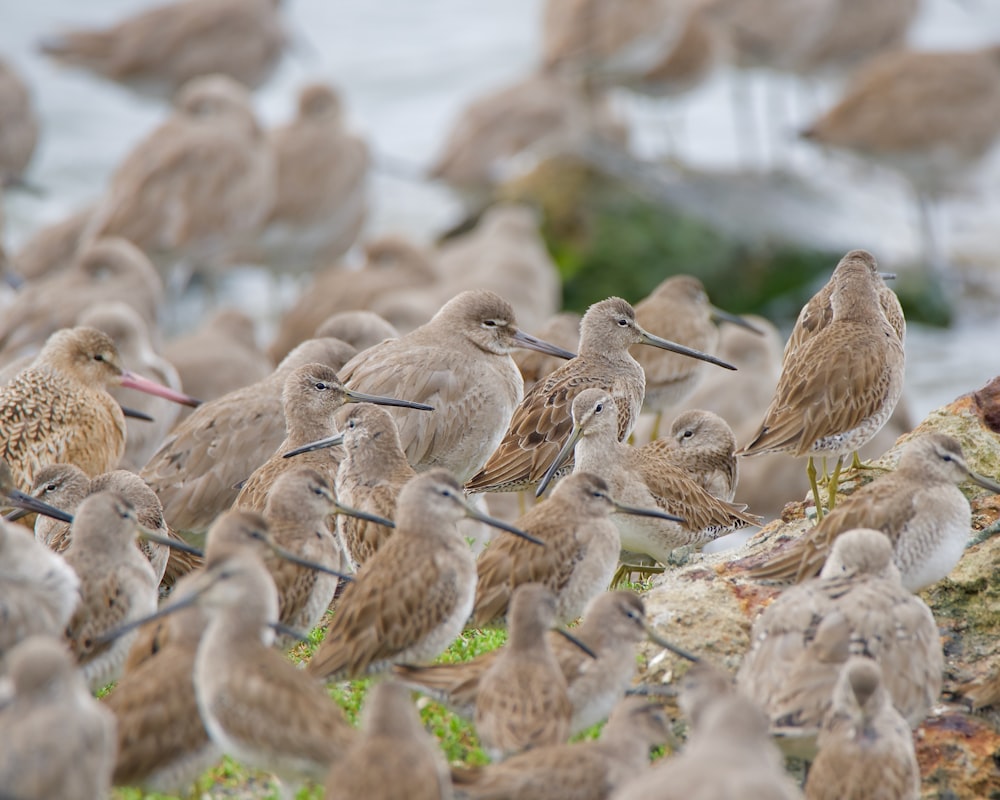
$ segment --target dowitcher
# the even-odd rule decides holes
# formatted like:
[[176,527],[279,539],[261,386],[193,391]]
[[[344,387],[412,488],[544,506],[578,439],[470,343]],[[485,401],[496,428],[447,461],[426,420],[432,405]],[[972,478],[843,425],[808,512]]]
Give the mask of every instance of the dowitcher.
[[916,800],[920,795],[920,772],[915,753],[912,733],[905,721],[894,707],[885,687],[880,667],[871,659],[855,656],[844,665],[833,692],[833,698],[818,737],[819,755],[810,766],[805,787],[806,800],[851,800],[869,796],[873,787],[878,787],[879,796],[891,800]]
[[11,691],[0,707],[0,738],[5,743],[0,752],[0,785],[4,796],[14,798],[60,798],[64,800],[89,800],[109,796],[115,755],[115,723],[113,715],[92,697],[64,644],[55,638],[36,636],[24,641],[8,655],[6,669]]
[[367,394],[345,387],[337,377],[337,372],[329,366],[313,363],[297,368],[287,377],[282,397],[286,431],[285,438],[272,455],[248,477],[234,503],[235,508],[260,511],[264,508],[271,485],[285,471],[301,466],[308,466],[323,472],[333,483],[343,450],[339,449],[311,450],[301,457],[289,461],[284,457],[288,452],[334,434],[334,413],[345,404],[361,402],[432,412],[431,406],[406,400]]
[[[809,650],[824,663],[837,663],[839,617],[847,621],[849,651],[873,657],[882,669],[887,688],[896,707],[912,727],[918,725],[937,700],[942,685],[943,658],[937,626],[925,603],[902,586],[889,539],[879,531],[862,529],[845,532],[837,538],[820,576],[783,592],[755,621],[751,635],[751,645],[740,667],[736,682],[743,692],[770,713],[781,704],[782,728],[797,727],[815,733],[827,708],[837,672],[827,672],[830,681],[819,682],[815,666],[805,669],[802,663]],[[789,683],[793,668],[804,678],[794,686]],[[815,643],[821,631],[826,640]]]
[[347,346],[332,340],[309,340],[298,347],[264,380],[204,404],[179,424],[140,473],[161,499],[168,524],[182,534],[203,535],[221,512],[231,507],[239,492],[238,486],[275,452],[286,435],[282,408],[282,392],[286,379],[295,368],[314,362],[325,363],[336,369],[343,364],[341,358]]
[[197,404],[193,399],[124,370],[113,341],[106,335],[89,327],[61,330],[50,337],[34,362],[0,390],[0,456],[10,464],[15,481],[21,485],[31,485],[38,469],[47,464],[63,462],[73,463],[92,476],[115,469],[124,451],[125,437],[125,419],[120,407],[106,390],[113,385],[136,389],[186,404]]
[[18,489],[9,466],[4,460],[0,459],[0,499],[6,507],[17,509],[15,513],[8,516],[7,520],[12,521],[20,516],[33,513],[41,516],[38,518],[48,518],[67,523],[72,522],[72,516],[63,509],[45,502],[32,494],[26,494]]
[[436,469],[416,476],[403,489],[397,501],[396,532],[359,572],[355,580],[344,591],[324,641],[306,668],[310,674],[329,679],[353,678],[387,669],[393,663],[421,663],[437,656],[462,632],[473,606],[476,578],[475,558],[456,527],[459,520],[467,515],[516,535],[528,537],[523,531],[482,514],[466,500],[456,479],[444,469]]
[[72,30],[44,39],[39,45],[43,52],[60,61],[157,97],[169,97],[187,81],[200,75],[222,73],[252,88],[262,84],[276,66],[287,41],[280,15],[281,7],[270,0],[180,0],[140,12],[106,29]]
[[957,564],[968,542],[972,523],[969,502],[956,485],[969,480],[994,493],[1000,492],[1000,483],[975,473],[968,466],[958,441],[943,432],[915,436],[905,445],[896,469],[864,486],[831,511],[818,525],[779,551],[766,563],[752,570],[751,574],[756,578],[802,581],[819,573],[838,537],[845,531],[861,527],[879,529],[888,536],[893,548],[893,559],[901,574],[904,587],[915,593],[944,578]]
[[587,389],[577,395],[573,402],[573,429],[539,486],[541,491],[575,450],[577,470],[587,470],[603,477],[614,495],[621,501],[635,507],[657,509],[681,518],[681,522],[642,516],[615,517],[623,550],[647,554],[665,564],[672,549],[683,546],[700,546],[735,529],[759,523],[760,519],[746,512],[743,507],[714,497],[692,478],[688,470],[675,465],[672,460],[672,447],[658,441],[637,448],[621,443],[617,437],[620,416],[611,392],[599,389]]
[[331,769],[326,779],[325,800],[353,800],[364,797],[368,800],[449,800],[451,796],[449,770],[437,742],[425,729],[406,689],[390,679],[374,684],[366,698],[362,712],[362,732],[357,742]]
[[0,520],[0,555],[4,568],[0,576],[0,616],[5,622],[0,628],[0,658],[17,643],[33,635],[61,636],[79,601],[79,580],[73,569],[59,556],[33,540],[24,529]]
[[795,456],[809,455],[808,471],[818,516],[823,514],[813,461],[815,455],[836,456],[838,460],[828,485],[829,507],[834,506],[842,456],[857,450],[881,429],[893,412],[902,391],[904,363],[903,343],[883,310],[880,289],[882,282],[872,268],[873,260],[862,251],[850,251],[835,269],[830,299],[831,320],[786,357],[773,399],[758,432],[738,453],[744,455],[784,451]]
[[605,800],[619,787],[648,769],[650,749],[669,742],[672,735],[669,718],[661,707],[641,698],[626,698],[615,707],[598,740],[538,747],[513,756],[501,763],[478,768],[455,770],[456,797],[478,799],[516,797],[520,800]]
[[632,431],[642,403],[645,381],[642,369],[627,350],[633,344],[644,343],[734,369],[708,355],[653,336],[641,328],[636,321],[634,309],[623,299],[612,297],[590,306],[581,322],[580,353],[535,386],[515,409],[507,431],[482,470],[467,482],[467,488],[473,491],[516,491],[533,486],[541,480],[570,433],[572,427],[571,406],[576,395],[588,388],[602,388],[614,397],[618,405],[618,440],[625,441]]
[[702,410],[691,410],[680,413],[671,423],[669,436],[656,440],[648,445],[649,452],[668,452],[671,462],[684,471],[697,483],[711,495],[727,502],[732,502],[739,479],[739,462],[735,456],[736,439],[732,429],[725,420],[713,412]]
[[615,513],[632,517],[652,517],[676,521],[680,518],[653,507],[634,507],[617,501],[604,479],[581,470],[562,480],[548,499],[536,505],[517,521],[518,527],[546,543],[545,548],[538,548],[528,542],[504,539],[491,543],[477,561],[478,580],[471,622],[476,627],[500,624],[506,616],[511,598],[518,585],[529,582],[540,582],[556,595],[556,619],[563,623],[571,622],[580,615],[589,601],[607,588],[617,565],[621,544],[618,528],[609,516]]
[[[474,723],[483,748],[494,762],[531,748],[564,743],[568,738],[573,708],[569,698],[566,681],[544,634],[556,623],[556,596],[540,583],[525,583],[515,589],[511,602],[508,643],[480,678],[475,704]],[[582,650],[587,647],[565,632]]]
[[525,347],[568,358],[573,354],[539,340],[518,329],[512,306],[499,296],[489,291],[465,291],[445,304],[429,323],[398,339],[386,341],[359,354],[341,370],[341,378],[350,389],[402,397],[433,406],[435,411],[427,415],[409,410],[393,412],[406,456],[417,472],[439,466],[448,469],[464,482],[480,468],[500,441],[504,429],[523,394],[523,381],[509,354],[517,347]]
[[[342,429],[340,434],[306,446],[306,448],[331,446],[342,440],[344,454],[337,473],[336,482],[337,495],[344,505],[389,519],[394,519],[398,496],[404,485],[416,475],[403,452],[395,422],[389,412],[374,405],[360,403],[338,413],[336,420]],[[359,518],[342,515],[337,519],[337,533],[345,555],[355,570],[362,565],[382,546],[392,533],[392,528]],[[293,450],[284,455],[288,457],[299,454]]]
[[38,137],[38,121],[27,85],[15,69],[4,59],[0,59],[0,106],[3,110],[0,120],[4,133],[0,141],[0,185],[9,186],[23,183],[25,171],[34,152]]
[[[754,326],[743,318],[718,309],[711,304],[703,284],[698,278],[688,275],[675,275],[664,280],[645,298],[634,306],[636,322],[652,334],[704,352],[715,353],[719,338],[718,323],[726,321],[759,333]],[[705,371],[703,363],[680,354],[645,348],[636,348],[633,355],[644,371],[646,383],[642,409],[656,412],[656,417],[651,438],[657,440],[664,410],[680,403],[695,387]]]
[[[555,632],[547,634],[549,647],[555,655],[568,687],[568,695],[573,706],[569,735],[575,735],[607,718],[611,710],[631,686],[636,670],[635,645],[645,638],[676,652],[676,648],[657,634],[646,619],[642,598],[630,591],[613,591],[598,595],[589,605],[579,626],[573,629],[573,634],[596,658]],[[471,721],[474,717],[476,696],[482,676],[502,651],[496,649],[465,662],[419,666],[404,664],[393,666],[394,674],[401,680],[447,706],[456,714]]]

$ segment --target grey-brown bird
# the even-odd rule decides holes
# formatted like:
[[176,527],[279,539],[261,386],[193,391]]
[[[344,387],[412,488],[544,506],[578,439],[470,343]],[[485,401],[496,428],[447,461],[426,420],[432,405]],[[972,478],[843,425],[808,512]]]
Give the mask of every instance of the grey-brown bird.
[[282,391],[288,375],[296,368],[314,362],[324,363],[336,369],[343,365],[346,346],[333,340],[310,340],[297,347],[266,379],[204,404],[179,424],[140,473],[161,500],[168,525],[183,535],[203,535],[221,512],[231,507],[239,492],[237,486],[272,455],[286,436],[282,409]]
[[374,312],[362,310],[354,310],[333,313],[317,326],[314,334],[315,338],[330,337],[339,339],[355,347],[359,352],[365,350],[387,339],[398,338],[400,334],[393,325]]
[[0,390],[0,457],[7,460],[18,485],[31,485],[38,469],[48,464],[64,462],[74,464],[92,476],[114,469],[124,453],[125,419],[120,407],[108,393],[107,388],[114,385],[137,389],[185,404],[198,403],[192,399],[124,370],[114,344],[107,335],[90,328],[73,328],[60,331],[51,336],[34,362]]
[[947,434],[930,433],[916,436],[905,445],[895,470],[864,486],[827,514],[817,526],[778,551],[770,560],[750,571],[754,578],[803,581],[819,573],[839,535],[846,531],[861,527],[879,529],[888,536],[893,548],[893,559],[901,574],[903,586],[914,593],[946,577],[958,562],[968,542],[972,525],[970,504],[958,487],[959,483],[970,481],[994,493],[1000,492],[1000,484],[969,469],[959,442]]
[[[618,405],[618,439],[623,442],[631,433],[642,404],[645,382],[642,369],[628,351],[630,345],[642,343],[705,360],[732,369],[736,369],[708,355],[653,336],[638,326],[632,306],[620,298],[612,297],[590,306],[581,322],[580,353],[535,386],[514,410],[507,431],[484,467],[466,483],[470,491],[516,491],[538,484],[572,430],[571,406],[576,395],[588,388],[601,388],[610,393]],[[573,468],[567,463],[565,472]]]
[[22,516],[32,513],[39,515],[36,519],[51,519],[67,523],[72,521],[72,516],[60,508],[45,502],[32,494],[26,494],[18,489],[9,466],[4,460],[0,459],[0,499],[5,507],[13,508],[17,510],[4,518],[8,521],[13,521]]
[[654,508],[684,520],[630,515],[615,518],[624,550],[648,555],[666,564],[671,550],[683,546],[700,546],[733,530],[760,523],[760,519],[746,512],[743,506],[727,502],[711,495],[692,476],[700,471],[674,464],[673,444],[658,440],[640,447],[631,447],[618,440],[617,433],[620,414],[611,393],[600,389],[587,389],[576,395],[572,405],[573,425],[571,432],[538,487],[541,492],[574,453],[576,458],[574,470],[588,471],[601,476],[618,499],[635,507]]
[[362,732],[357,742],[331,769],[326,778],[324,800],[352,800],[363,797],[369,800],[449,800],[452,796],[448,767],[436,740],[425,730],[405,688],[391,680],[384,680],[374,685],[366,698],[362,712]]
[[530,582],[541,582],[556,595],[556,619],[564,624],[577,619],[591,599],[607,589],[617,565],[621,544],[618,528],[609,516],[615,513],[640,517],[651,516],[675,520],[680,519],[657,509],[623,505],[613,495],[607,482],[595,475],[581,470],[563,480],[546,500],[536,505],[517,521],[518,527],[547,544],[543,549],[524,541],[503,539],[491,543],[477,560],[478,579],[471,623],[477,627],[500,624],[506,616],[513,592],[519,585]]
[[[842,533],[833,544],[832,552],[819,576],[785,591],[756,619],[751,635],[751,645],[741,664],[736,682],[743,692],[771,714],[781,704],[779,727],[804,729],[815,735],[829,702],[837,671],[828,671],[829,681],[817,681],[817,667],[803,668],[802,660],[814,654],[818,661],[836,664],[837,632],[835,624],[823,622],[832,616],[845,619],[850,650],[839,658],[841,664],[850,652],[873,657],[882,669],[886,687],[896,707],[912,727],[916,727],[937,700],[941,688],[944,663],[937,626],[925,603],[902,586],[889,539],[879,531],[860,529]],[[830,644],[813,644],[823,630],[830,636]],[[805,680],[793,684],[789,678],[793,670]]]
[[499,442],[512,413],[523,395],[523,381],[509,353],[521,346],[570,359],[572,354],[520,331],[512,307],[496,293],[480,290],[463,292],[445,304],[431,321],[399,339],[386,341],[359,354],[339,373],[346,386],[354,390],[399,397],[431,405],[436,410],[429,415],[408,410],[392,411],[407,458],[417,471],[443,466],[464,482],[479,470]]
[[71,30],[43,39],[39,46],[42,52],[62,62],[156,97],[169,97],[190,79],[206,74],[221,73],[253,89],[267,79],[277,64],[287,41],[280,16],[281,6],[273,0],[182,0],[145,10],[105,29]]
[[12,798],[60,798],[66,800],[90,800],[109,796],[115,751],[115,721],[113,715],[93,698],[64,644],[59,639],[47,636],[32,636],[7,655],[6,676],[10,683],[10,691],[0,703],[0,739],[5,743],[0,750],[0,794]]
[[494,762],[534,747],[561,744],[568,739],[573,708],[562,671],[545,635],[556,623],[556,595],[539,583],[527,583],[516,587],[511,602],[508,643],[481,677],[475,702],[474,723],[483,749]]
[[270,488],[275,479],[285,471],[301,466],[309,466],[322,472],[332,483],[335,479],[342,452],[341,448],[308,450],[305,454],[294,459],[284,458],[287,453],[335,434],[334,413],[345,404],[363,402],[433,412],[432,406],[406,400],[367,394],[345,387],[338,378],[336,370],[323,364],[313,363],[295,369],[286,380],[282,396],[286,433],[285,439],[271,456],[248,477],[234,503],[236,509],[263,511]]
[[441,468],[414,477],[402,490],[397,501],[396,532],[383,547],[368,561],[342,595],[324,641],[306,668],[311,675],[331,679],[353,678],[387,669],[393,663],[422,663],[437,657],[461,632],[472,609],[477,571],[473,554],[457,529],[457,522],[467,515],[519,536],[529,536],[517,528],[484,515],[468,503],[456,478]]
[[710,411],[695,409],[680,413],[671,423],[669,435],[658,440],[657,449],[663,448],[670,453],[672,463],[684,470],[711,495],[727,502],[733,501],[739,480],[739,461],[735,455],[737,447],[733,430],[723,418]]
[[858,800],[872,796],[872,787],[878,787],[878,796],[889,800],[915,800],[920,796],[921,776],[915,753],[912,733],[906,722],[895,708],[883,682],[881,668],[871,659],[855,656],[844,665],[833,692],[833,698],[818,737],[819,755],[810,766],[805,788],[806,800]]
[[455,770],[456,797],[480,800],[498,800],[511,797],[529,800],[605,800],[619,787],[648,769],[650,750],[669,741],[672,735],[669,719],[661,707],[641,698],[626,698],[616,705],[598,740],[537,747],[511,757],[501,763],[475,769]]

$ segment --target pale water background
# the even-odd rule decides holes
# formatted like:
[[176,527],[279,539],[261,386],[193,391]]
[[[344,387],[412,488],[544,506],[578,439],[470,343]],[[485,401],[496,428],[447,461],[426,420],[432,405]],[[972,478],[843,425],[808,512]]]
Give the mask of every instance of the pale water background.
[[[384,168],[375,175],[369,233],[401,231],[425,241],[460,218],[461,208],[445,188],[400,177],[401,168],[416,172],[432,160],[461,106],[484,91],[514,81],[530,69],[538,57],[540,0],[421,0],[285,0],[293,36],[305,42],[287,57],[271,81],[256,94],[259,112],[269,125],[291,115],[297,86],[307,80],[321,77],[341,87],[353,125],[367,137]],[[723,70],[702,88],[669,105],[620,96],[621,109],[637,122],[634,150],[649,157],[668,151],[701,170],[724,171],[775,164],[815,190],[818,200],[790,211],[761,201],[757,216],[736,221],[742,229],[791,235],[843,248],[869,246],[889,268],[920,250],[910,198],[902,181],[841,158],[831,160],[795,141],[792,132],[837,98],[835,85],[802,90],[783,78],[761,78],[748,83],[762,113],[777,101],[782,111],[750,164],[744,158],[746,130],[737,137],[730,100],[733,75]],[[30,171],[31,180],[47,188],[45,196],[10,195],[5,200],[7,246],[13,249],[34,229],[65,214],[98,195],[117,162],[166,115],[164,106],[84,74],[57,66],[35,53],[35,43],[43,36],[74,25],[103,25],[150,4],[147,0],[35,0],[29,3],[6,0],[0,8],[0,51],[30,80],[43,125],[43,139]],[[987,161],[966,193],[947,204],[949,258],[963,276],[957,323],[947,331],[910,327],[907,344],[907,395],[915,419],[1000,372],[1000,156]],[[959,48],[1000,41],[1000,3],[995,0],[927,0],[911,41],[926,47]],[[264,276],[244,275],[228,283],[229,300],[260,315],[275,310]]]

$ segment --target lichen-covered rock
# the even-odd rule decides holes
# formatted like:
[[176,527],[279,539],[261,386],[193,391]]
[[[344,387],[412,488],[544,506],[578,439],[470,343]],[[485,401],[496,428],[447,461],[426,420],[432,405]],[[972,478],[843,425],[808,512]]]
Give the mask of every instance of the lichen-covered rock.
[[[973,512],[969,544],[959,564],[948,577],[922,593],[941,631],[946,665],[941,701],[914,734],[925,797],[948,797],[960,800],[1000,797],[1000,541],[1000,497],[970,484],[961,487],[970,499]],[[737,551],[691,556],[681,568],[668,568],[646,596],[647,615],[656,627],[680,646],[734,672],[748,647],[751,626],[759,611],[779,593],[781,588],[748,579],[745,568],[732,563],[747,556],[765,554],[814,524],[807,516],[811,502],[800,501],[787,504],[782,518],[766,526]],[[960,441],[970,468],[987,476],[1000,477],[1000,376],[985,387],[932,413],[910,434],[903,437],[874,464],[884,469],[894,467],[901,448],[912,436],[932,431],[948,433]],[[668,682],[687,668],[680,659],[666,653],[649,660],[642,678],[647,683]],[[840,484],[845,495],[877,477],[879,470],[867,470]]]

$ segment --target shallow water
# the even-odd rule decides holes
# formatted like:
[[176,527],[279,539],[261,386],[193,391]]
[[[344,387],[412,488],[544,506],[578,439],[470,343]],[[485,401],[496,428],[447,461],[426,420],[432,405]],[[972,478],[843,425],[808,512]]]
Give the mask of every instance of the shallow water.
[[[383,0],[377,3],[351,3],[328,0],[287,0],[293,36],[302,41],[257,96],[262,117],[272,123],[291,114],[295,88],[307,79],[326,78],[342,88],[353,124],[368,137],[382,167],[374,180],[370,233],[399,230],[425,240],[455,221],[461,208],[444,188],[400,177],[430,163],[461,106],[482,91],[516,79],[534,64],[539,43],[540,0],[515,0],[472,4],[458,0]],[[13,195],[5,199],[7,246],[16,246],[28,233],[98,195],[115,165],[164,115],[165,108],[118,87],[48,62],[33,50],[38,39],[67,25],[108,23],[149,4],[146,0],[104,0],[83,4],[67,0],[40,0],[7,5],[0,28],[0,51],[30,78],[44,125],[44,138],[31,170],[32,180],[46,188],[45,196]],[[788,113],[775,126],[787,136],[772,138],[754,157],[754,167],[773,163],[815,182],[823,196],[836,199],[795,224],[803,236],[872,248],[885,263],[904,261],[919,250],[909,198],[900,181],[840,160],[831,163],[789,135],[815,110],[829,104],[837,95],[830,85],[803,94],[778,78],[755,81],[753,91],[778,97]],[[963,301],[956,326],[946,331],[911,328],[908,341],[907,391],[915,419],[1000,372],[1000,318],[993,300]],[[638,122],[635,149],[645,155],[662,155],[666,150],[702,170],[746,168],[744,135],[736,133],[729,99],[734,77],[722,71],[701,89],[669,108],[621,96],[618,105]],[[987,277],[986,286],[1000,263],[1000,240],[995,223],[1000,211],[1000,159],[994,157],[980,172],[973,192],[947,206],[952,232],[948,242],[950,258],[968,272]],[[1000,4],[983,0],[937,0],[928,3],[912,37],[921,46],[960,47],[1000,40]],[[262,314],[271,309],[267,283],[252,276],[232,283],[230,299]],[[784,225],[765,210],[743,224],[764,232]],[[678,117],[683,123],[669,138],[666,131]]]

